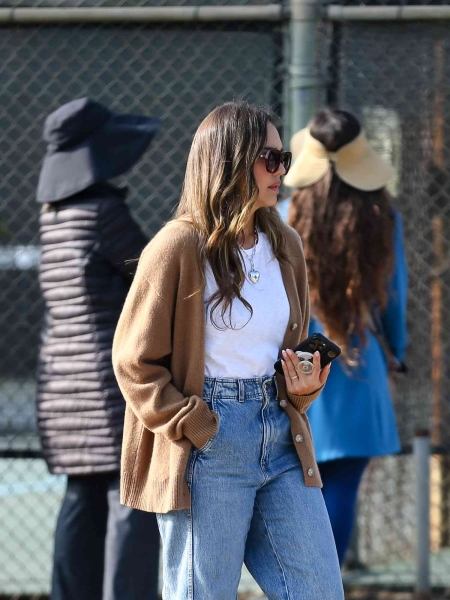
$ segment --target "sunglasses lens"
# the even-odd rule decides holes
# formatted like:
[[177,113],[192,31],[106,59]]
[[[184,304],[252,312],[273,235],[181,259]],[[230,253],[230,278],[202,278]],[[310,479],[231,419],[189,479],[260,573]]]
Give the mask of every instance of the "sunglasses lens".
[[272,173],[276,172],[279,167],[280,163],[280,157],[281,153],[279,151],[275,150],[270,150],[267,157],[266,164],[267,172]]
[[287,174],[291,165],[292,157],[291,152],[281,152],[275,149],[271,149],[266,155],[266,168],[269,173],[275,173],[279,168],[282,163]]
[[290,168],[292,160],[292,156],[291,152],[285,152],[283,157],[282,160],[283,166],[285,170],[285,174],[287,174]]

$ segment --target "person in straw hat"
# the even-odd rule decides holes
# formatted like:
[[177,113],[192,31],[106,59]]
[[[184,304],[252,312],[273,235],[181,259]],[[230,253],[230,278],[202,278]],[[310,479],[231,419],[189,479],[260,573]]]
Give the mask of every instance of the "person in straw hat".
[[67,486],[56,528],[51,600],[157,600],[159,534],[155,517],[119,504],[119,475],[125,403],[114,376],[111,355],[114,331],[137,265],[137,259],[148,240],[132,217],[125,202],[127,190],[109,182],[132,168],[146,151],[159,128],[159,120],[151,117],[116,113],[88,98],[80,98],[63,105],[47,117],[43,136],[47,146],[38,184],[37,201],[44,206],[40,216],[40,236],[41,246],[40,285],[46,308],[37,375],[37,416],[44,458],[51,473],[67,475]]
[[393,175],[393,168],[371,149],[357,119],[350,113],[335,108],[318,111],[308,127],[296,133],[291,142],[294,161],[284,183],[295,190],[283,207],[287,221],[302,237],[308,271],[312,314],[310,332],[322,332],[342,347],[342,356],[333,365],[327,385],[308,412],[316,445],[316,454],[324,484],[323,492],[330,517],[341,565],[345,557],[353,525],[357,492],[363,474],[371,458],[398,452],[400,447],[388,376],[389,370],[401,370],[407,340],[406,327],[407,271],[404,252],[401,216],[393,207],[386,185]]

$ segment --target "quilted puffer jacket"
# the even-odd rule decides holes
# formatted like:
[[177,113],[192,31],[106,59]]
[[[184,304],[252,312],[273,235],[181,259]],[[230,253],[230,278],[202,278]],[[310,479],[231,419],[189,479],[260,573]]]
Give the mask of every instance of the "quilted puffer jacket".
[[119,467],[125,403],[115,379],[111,361],[111,349],[115,328],[137,264],[137,259],[148,241],[132,218],[125,202],[126,191],[105,183],[97,184],[74,196],[45,207],[40,218],[40,236],[42,253],[40,269],[40,283],[46,310],[39,357],[37,380],[37,415],[43,453],[51,472],[76,475],[117,471]]

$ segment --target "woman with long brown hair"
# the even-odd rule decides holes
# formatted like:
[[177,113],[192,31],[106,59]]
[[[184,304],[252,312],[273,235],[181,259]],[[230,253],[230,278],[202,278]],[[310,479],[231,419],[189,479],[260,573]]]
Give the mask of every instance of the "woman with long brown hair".
[[406,313],[407,273],[403,245],[402,223],[399,213],[393,209],[390,196],[385,186],[393,173],[392,168],[371,149],[357,119],[347,111],[327,109],[318,112],[307,127],[293,137],[292,145],[295,161],[285,183],[295,189],[288,206],[287,222],[302,236],[310,286],[312,318],[309,330],[323,332],[343,348],[342,357],[335,363],[327,386],[308,412],[316,444],[316,454],[324,484],[323,492],[330,517],[341,564],[344,559],[352,529],[357,491],[364,471],[371,457],[395,453],[400,447],[388,379],[388,368],[400,369],[406,345]]
[[[183,191],[176,217],[157,234],[143,253],[116,332],[113,351],[114,369],[127,403],[122,460],[122,503],[156,513],[163,542],[165,600],[235,600],[243,561],[270,599],[342,600],[343,594],[335,546],[323,498],[306,411],[326,382],[330,368],[320,369],[320,357],[315,355],[312,375],[302,374],[297,356],[290,350],[308,335],[309,297],[303,253],[298,234],[283,224],[275,207],[281,179],[290,167],[290,153],[283,151],[279,135],[268,112],[245,103],[231,102],[216,108],[197,129],[189,155]],[[276,357],[283,357],[284,375],[273,376]]]

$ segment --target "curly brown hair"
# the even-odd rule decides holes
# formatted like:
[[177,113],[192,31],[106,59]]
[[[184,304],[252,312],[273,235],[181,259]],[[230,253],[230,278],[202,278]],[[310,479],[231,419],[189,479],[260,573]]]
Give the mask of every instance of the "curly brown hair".
[[[297,230],[303,241],[308,272],[313,313],[324,323],[325,333],[342,346],[344,356],[350,365],[358,360],[358,347],[366,342],[365,329],[368,325],[369,316],[374,309],[382,309],[387,304],[387,285],[393,268],[394,256],[394,244],[393,240],[395,221],[390,196],[386,188],[374,191],[361,191],[343,182],[331,167],[325,177],[309,187],[297,190],[293,193],[288,214],[288,223]],[[332,153],[359,135],[360,127],[358,121],[346,111],[328,110],[318,112],[310,125],[310,133]],[[359,343],[355,345],[350,336],[357,336]]]

